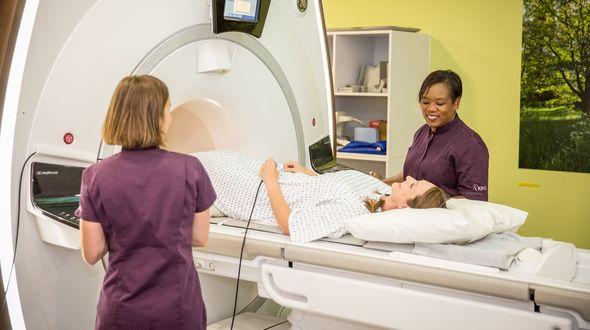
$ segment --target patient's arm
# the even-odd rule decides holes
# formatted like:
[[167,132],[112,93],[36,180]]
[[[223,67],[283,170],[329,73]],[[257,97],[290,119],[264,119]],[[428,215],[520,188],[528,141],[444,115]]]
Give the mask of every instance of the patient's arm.
[[317,176],[318,174],[312,170],[305,167],[301,165],[294,161],[288,161],[284,163],[284,170],[287,172],[298,173],[296,172],[304,173],[311,176]]
[[391,177],[383,179],[382,181],[386,184],[390,185],[397,182],[398,183],[400,183],[404,181],[403,174],[403,172],[401,172]]
[[291,210],[285,199],[278,183],[278,179],[279,175],[277,170],[275,161],[272,159],[267,159],[260,169],[260,175],[266,186],[273,213],[277,221],[278,226],[283,234],[289,234],[289,230],[288,221]]
[[288,235],[289,231],[288,221],[291,210],[285,200],[279,185],[278,186],[278,183],[268,184],[266,185],[272,209],[276,219],[279,227],[282,233]]

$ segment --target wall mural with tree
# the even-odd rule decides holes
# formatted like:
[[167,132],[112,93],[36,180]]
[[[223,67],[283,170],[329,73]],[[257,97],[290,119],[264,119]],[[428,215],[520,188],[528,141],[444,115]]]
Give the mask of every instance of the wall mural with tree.
[[524,0],[521,83],[520,132],[519,167],[523,168],[590,173],[590,0]]

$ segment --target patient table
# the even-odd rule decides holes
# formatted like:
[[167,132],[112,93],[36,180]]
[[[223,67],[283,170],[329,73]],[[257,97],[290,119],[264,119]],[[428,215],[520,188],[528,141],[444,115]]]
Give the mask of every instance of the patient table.
[[[324,316],[332,322],[336,319],[342,320],[343,325],[357,322],[363,328],[420,328],[539,329],[565,329],[590,328],[590,260],[588,252],[578,250],[579,260],[576,265],[570,244],[557,244],[544,254],[537,271],[546,275],[507,272],[493,268],[430,258],[410,254],[411,247],[401,244],[394,253],[364,248],[365,242],[349,235],[339,239],[328,239],[307,243],[293,243],[275,227],[252,223],[246,239],[242,267],[242,280],[257,282],[259,294],[297,311],[314,315],[314,324],[318,322],[317,314]],[[212,226],[208,247],[193,250],[196,268],[201,272],[236,278],[238,261],[246,222],[217,217]],[[576,267],[579,274],[573,280],[552,278],[551,268],[568,267],[564,262]]]

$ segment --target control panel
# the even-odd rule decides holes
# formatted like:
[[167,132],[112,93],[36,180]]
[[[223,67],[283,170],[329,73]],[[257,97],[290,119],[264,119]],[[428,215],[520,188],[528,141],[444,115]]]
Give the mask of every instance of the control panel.
[[34,162],[32,165],[32,174],[31,189],[33,206],[50,218],[77,229],[79,228],[79,219],[73,214],[79,205],[80,189],[82,174],[84,168],[80,167],[46,163]]

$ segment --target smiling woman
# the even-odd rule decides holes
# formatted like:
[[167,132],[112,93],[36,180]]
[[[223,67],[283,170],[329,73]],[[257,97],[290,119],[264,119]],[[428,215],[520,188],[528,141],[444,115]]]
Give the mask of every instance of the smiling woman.
[[402,181],[404,176],[411,176],[419,180],[427,180],[440,187],[452,197],[462,196],[471,199],[488,201],[488,169],[489,157],[487,147],[479,135],[465,124],[459,117],[457,113],[460,104],[462,93],[462,83],[460,77],[454,72],[450,70],[439,70],[431,73],[425,78],[418,95],[421,110],[426,123],[415,133],[413,142],[408,151],[404,165],[403,172],[383,181],[390,183]]
[[432,132],[435,132],[437,128],[445,125],[454,119],[461,100],[462,90],[462,84],[459,76],[451,71],[435,71],[428,76],[423,83],[418,96],[423,116]]

